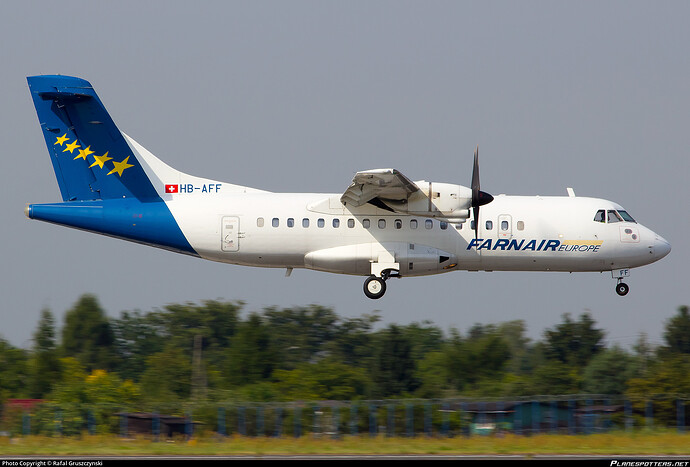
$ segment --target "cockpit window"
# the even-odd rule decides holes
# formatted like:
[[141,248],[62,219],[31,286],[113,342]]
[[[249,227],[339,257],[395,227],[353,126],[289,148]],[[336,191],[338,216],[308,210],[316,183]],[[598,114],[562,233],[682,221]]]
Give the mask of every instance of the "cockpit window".
[[631,222],[636,223],[636,222],[627,212],[623,210],[619,210],[618,213],[626,222]]
[[626,211],[622,210],[607,210],[598,210],[594,217],[594,221],[604,223],[606,222],[611,223],[624,222],[622,221],[636,223],[636,222]]
[[621,216],[614,210],[608,210],[607,219],[608,223],[622,222],[623,220]]

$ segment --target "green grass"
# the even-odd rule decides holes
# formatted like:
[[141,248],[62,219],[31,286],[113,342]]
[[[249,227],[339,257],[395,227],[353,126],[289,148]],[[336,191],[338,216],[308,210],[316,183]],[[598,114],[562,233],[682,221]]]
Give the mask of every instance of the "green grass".
[[614,433],[573,436],[545,434],[530,436],[482,436],[446,438],[433,437],[397,438],[358,436],[345,436],[338,440],[326,439],[316,439],[310,436],[298,438],[255,438],[232,436],[227,438],[199,437],[189,441],[179,438],[169,441],[154,442],[146,438],[123,439],[112,435],[86,435],[80,438],[67,438],[36,436],[0,439],[0,455],[93,455],[97,456],[119,455],[288,455],[311,454],[388,454],[392,455],[413,454],[463,454],[467,455],[514,454],[528,455],[547,454],[655,455],[690,455],[690,435],[667,431],[653,432]]

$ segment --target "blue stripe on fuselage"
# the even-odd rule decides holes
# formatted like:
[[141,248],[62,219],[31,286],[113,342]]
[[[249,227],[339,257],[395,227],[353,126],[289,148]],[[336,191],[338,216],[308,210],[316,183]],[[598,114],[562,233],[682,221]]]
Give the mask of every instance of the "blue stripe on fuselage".
[[162,201],[144,202],[131,198],[96,201],[75,201],[63,203],[33,204],[28,207],[28,217],[35,219],[111,236],[194,256],[198,256],[182,232],[166,204]]

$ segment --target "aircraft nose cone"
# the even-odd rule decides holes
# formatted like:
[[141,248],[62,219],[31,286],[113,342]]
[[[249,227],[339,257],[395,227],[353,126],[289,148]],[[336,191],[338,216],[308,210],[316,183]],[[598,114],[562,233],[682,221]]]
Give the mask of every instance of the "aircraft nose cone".
[[658,260],[668,255],[671,250],[671,244],[662,237],[657,234],[655,237],[654,255]]

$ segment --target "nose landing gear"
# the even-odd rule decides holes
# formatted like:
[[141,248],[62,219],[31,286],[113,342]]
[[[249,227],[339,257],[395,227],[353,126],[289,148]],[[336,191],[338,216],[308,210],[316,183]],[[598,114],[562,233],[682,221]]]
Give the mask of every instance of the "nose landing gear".
[[615,288],[616,292],[619,296],[625,296],[629,291],[629,286],[623,282],[622,283],[622,279],[618,279],[618,282]]
[[625,296],[629,291],[629,286],[623,282],[623,278],[630,276],[630,271],[629,267],[624,269],[620,269],[612,270],[612,277],[617,280],[617,284],[615,288],[616,293],[620,296]]

